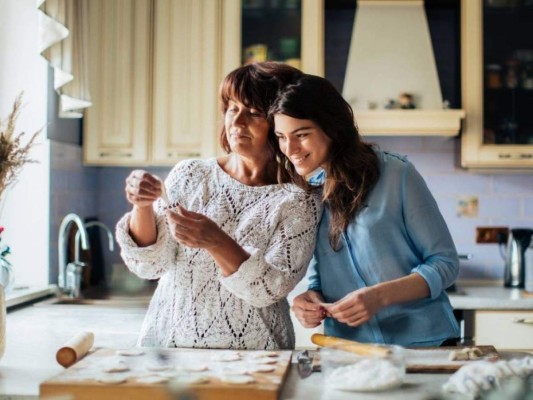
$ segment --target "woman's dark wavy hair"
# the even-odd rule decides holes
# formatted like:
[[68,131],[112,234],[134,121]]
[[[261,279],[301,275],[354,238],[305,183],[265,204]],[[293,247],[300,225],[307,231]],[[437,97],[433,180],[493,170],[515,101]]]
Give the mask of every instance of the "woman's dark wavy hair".
[[[247,107],[254,108],[263,113],[266,118],[269,108],[276,98],[280,89],[296,79],[303,74],[300,70],[283,63],[267,61],[247,65],[236,69],[228,74],[221,83],[219,90],[222,116],[226,113],[230,100],[239,101]],[[273,132],[273,124],[270,122],[268,141],[272,154],[273,161],[277,145],[277,140]],[[222,147],[226,153],[232,152],[227,139],[224,123],[222,124],[219,140]]]
[[[329,240],[332,248],[339,250],[341,235],[363,207],[365,199],[380,177],[378,158],[371,145],[363,142],[354,120],[353,110],[333,85],[326,79],[316,76],[304,74],[283,89],[269,111],[271,121],[275,114],[283,114],[294,118],[311,120],[319,126],[331,140],[326,167],[327,177],[323,187],[323,200],[329,207],[331,218],[329,229]],[[277,156],[280,161],[280,167],[297,183],[301,184],[302,179],[297,180],[295,168],[277,146]]]

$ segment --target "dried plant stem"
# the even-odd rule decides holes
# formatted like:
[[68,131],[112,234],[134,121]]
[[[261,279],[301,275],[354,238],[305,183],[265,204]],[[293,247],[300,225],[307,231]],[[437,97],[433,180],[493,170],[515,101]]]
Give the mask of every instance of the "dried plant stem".
[[21,144],[21,139],[25,133],[15,134],[15,126],[21,110],[23,92],[15,100],[12,111],[5,121],[0,121],[0,198],[7,187],[13,184],[16,180],[17,176],[24,164],[37,162],[29,158],[30,149],[41,130],[34,133],[28,142],[24,145]]

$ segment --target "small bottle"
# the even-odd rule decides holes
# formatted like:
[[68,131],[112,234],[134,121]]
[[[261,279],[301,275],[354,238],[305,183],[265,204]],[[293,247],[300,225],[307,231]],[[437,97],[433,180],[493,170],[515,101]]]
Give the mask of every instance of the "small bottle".
[[487,88],[493,89],[497,89],[502,87],[502,83],[501,74],[502,69],[501,65],[497,64],[489,64],[485,66],[486,70],[486,84]]

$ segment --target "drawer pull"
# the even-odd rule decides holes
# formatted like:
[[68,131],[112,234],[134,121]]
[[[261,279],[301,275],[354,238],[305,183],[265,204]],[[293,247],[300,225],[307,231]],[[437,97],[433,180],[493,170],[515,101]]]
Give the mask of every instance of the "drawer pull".
[[132,153],[114,152],[100,152],[100,157],[125,157],[130,158],[132,157]]
[[199,157],[202,155],[198,152],[168,152],[167,154],[168,158],[179,157],[186,157],[190,158],[193,157]]
[[516,318],[512,320],[514,323],[523,324],[533,325],[533,318]]
[[506,153],[501,153],[497,156],[501,159],[531,159],[533,158],[533,154],[529,153],[514,154]]

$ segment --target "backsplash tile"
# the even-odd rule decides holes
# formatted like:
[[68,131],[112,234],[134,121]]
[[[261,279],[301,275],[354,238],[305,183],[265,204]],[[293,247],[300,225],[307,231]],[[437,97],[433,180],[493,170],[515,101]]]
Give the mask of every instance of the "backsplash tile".
[[[477,226],[498,225],[513,227],[533,227],[533,174],[488,174],[477,172],[470,172],[459,167],[458,162],[460,155],[459,138],[423,137],[368,137],[368,141],[379,145],[381,149],[407,155],[425,179],[436,200],[453,236],[458,252],[473,254],[473,259],[461,262],[460,279],[491,280],[501,280],[503,276],[503,262],[497,244],[475,244],[475,231]],[[53,142],[52,149],[51,193],[51,282],[57,279],[57,230],[62,217],[69,212],[77,212],[81,217],[96,216],[113,230],[119,218],[131,208],[124,195],[124,181],[133,168],[117,167],[83,167],[82,162],[82,150],[77,146]],[[479,215],[474,218],[461,217],[457,211],[458,200],[466,196],[477,196],[479,200]],[[121,261],[119,248],[111,254],[103,245],[106,268]],[[143,168],[165,179],[172,168]]]

